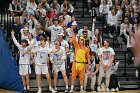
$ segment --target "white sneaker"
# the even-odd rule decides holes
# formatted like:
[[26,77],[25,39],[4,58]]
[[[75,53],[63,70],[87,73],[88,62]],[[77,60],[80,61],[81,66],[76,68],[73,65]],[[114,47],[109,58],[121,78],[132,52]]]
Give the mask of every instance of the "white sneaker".
[[115,92],[116,91],[113,87],[111,90],[111,92]]
[[83,89],[79,91],[81,92],[79,93],[86,93],[86,90],[85,92]]
[[107,86],[106,91],[106,92],[110,92],[109,88]]
[[91,92],[97,92],[93,89],[91,89]]
[[92,10],[89,10],[89,12],[92,12]]
[[40,91],[39,89],[37,93],[42,93],[41,89]]
[[99,92],[101,92],[101,87],[99,85],[97,88],[98,93]]
[[110,33],[109,32],[109,37],[112,38],[113,38],[112,34]]
[[56,91],[51,87],[50,86],[49,91],[53,92],[51,93],[56,93],[58,91]]
[[116,88],[115,91],[118,92],[119,90],[119,88]]
[[68,92],[73,93],[74,93],[74,89],[73,91],[72,89]]

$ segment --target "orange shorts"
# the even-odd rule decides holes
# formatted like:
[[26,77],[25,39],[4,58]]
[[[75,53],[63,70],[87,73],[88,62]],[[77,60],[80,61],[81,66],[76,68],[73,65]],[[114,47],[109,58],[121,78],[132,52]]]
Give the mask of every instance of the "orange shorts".
[[72,80],[75,80],[77,75],[79,75],[79,79],[82,80],[84,80],[84,76],[86,68],[86,63],[82,70],[76,70],[76,62],[73,62],[72,69]]

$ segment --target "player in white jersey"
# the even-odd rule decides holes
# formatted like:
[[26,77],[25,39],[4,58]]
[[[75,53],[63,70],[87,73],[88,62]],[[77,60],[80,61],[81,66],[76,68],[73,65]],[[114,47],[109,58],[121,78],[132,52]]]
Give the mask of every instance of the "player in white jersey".
[[68,79],[66,75],[65,64],[66,56],[66,52],[64,48],[60,46],[60,42],[58,41],[56,41],[54,42],[55,48],[52,50],[57,52],[53,53],[53,55],[52,53],[50,59],[53,64],[54,78],[54,85],[56,92],[57,90],[56,85],[57,87],[57,82],[58,72],[61,71],[62,72],[62,76],[63,76],[66,87],[65,93],[68,93]]
[[41,77],[41,75],[44,74],[46,75],[47,80],[49,87],[49,91],[53,92],[53,93],[57,92],[52,88],[51,84],[51,80],[50,75],[48,71],[48,65],[49,59],[48,55],[51,53],[51,49],[47,47],[46,46],[46,40],[44,38],[40,38],[40,45],[35,48],[32,52],[35,54],[35,72],[37,75],[37,80],[38,88],[38,92],[36,93],[42,93],[41,84],[42,84],[41,80],[42,82]]
[[30,62],[30,53],[29,53],[32,47],[33,46],[28,46],[28,41],[26,40],[21,40],[21,45],[18,43],[14,35],[15,32],[13,30],[11,33],[14,44],[17,46],[20,52],[19,65],[19,73],[22,77],[22,81],[23,83],[24,89],[23,93],[29,92],[30,91],[29,86],[29,74],[31,73]]

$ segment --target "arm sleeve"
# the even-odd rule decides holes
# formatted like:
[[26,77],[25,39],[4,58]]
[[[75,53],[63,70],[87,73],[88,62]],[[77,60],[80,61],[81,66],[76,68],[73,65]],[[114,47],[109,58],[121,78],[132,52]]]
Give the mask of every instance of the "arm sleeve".
[[70,3],[70,12],[73,13],[74,9],[74,8]]
[[14,43],[18,48],[19,50],[21,47],[21,46],[17,41],[14,35],[12,35],[12,38]]
[[73,31],[72,33],[72,41],[74,45],[75,48],[78,47],[78,42],[76,41],[76,37]]

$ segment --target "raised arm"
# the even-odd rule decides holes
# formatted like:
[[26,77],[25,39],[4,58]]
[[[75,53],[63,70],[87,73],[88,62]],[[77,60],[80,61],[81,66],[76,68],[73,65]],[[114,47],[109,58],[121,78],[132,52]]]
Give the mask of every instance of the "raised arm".
[[12,32],[11,33],[14,44],[15,44],[20,50],[21,46],[17,41],[14,35],[15,33],[12,29]]
[[74,45],[74,47],[78,47],[78,42],[76,41],[76,37],[73,30],[72,32],[71,30],[72,34],[72,41]]

